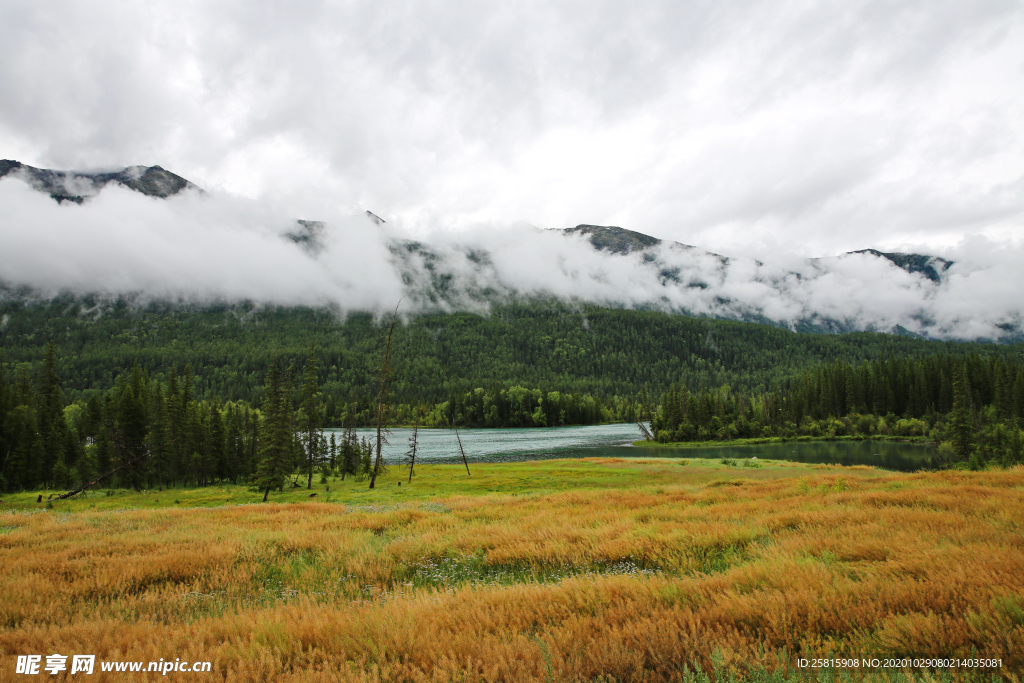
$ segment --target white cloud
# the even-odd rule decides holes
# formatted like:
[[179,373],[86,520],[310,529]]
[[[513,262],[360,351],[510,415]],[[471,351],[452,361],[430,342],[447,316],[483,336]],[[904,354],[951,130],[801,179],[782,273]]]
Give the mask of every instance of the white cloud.
[[50,295],[65,290],[111,294],[140,292],[148,296],[195,301],[251,299],[271,303],[320,305],[341,302],[349,309],[375,308],[378,302],[399,299],[400,283],[390,269],[382,278],[379,267],[387,262],[387,252],[380,237],[368,230],[364,219],[340,217],[332,221],[330,260],[313,260],[296,245],[282,239],[281,234],[297,228],[296,221],[269,205],[232,197],[185,192],[166,200],[149,197],[114,184],[81,206],[67,202],[60,204],[16,179],[0,179],[0,205],[5,206],[5,219],[0,225],[0,272],[3,280],[16,285],[28,285]]
[[287,207],[223,194],[186,191],[167,199],[155,199],[113,184],[83,204],[57,203],[20,179],[0,179],[0,203],[6,210],[0,225],[0,279],[11,285],[28,285],[48,296],[58,292],[139,293],[146,297],[203,302],[248,300],[284,304],[329,305],[340,310],[390,311],[401,298],[403,313],[434,309],[487,311],[491,302],[515,296],[544,297],[617,306],[650,306],[697,315],[746,319],[767,318],[786,325],[837,323],[851,329],[892,330],[896,325],[936,338],[996,338],[1022,329],[1024,306],[1024,244],[972,237],[937,254],[954,262],[938,283],[900,269],[887,260],[863,253],[815,260],[777,249],[760,259],[728,258],[665,241],[642,251],[619,255],[594,249],[586,237],[520,225],[481,225],[458,232],[436,231],[414,245],[408,232],[391,224],[379,226],[363,216],[336,214],[306,216],[326,220],[321,248],[310,253],[281,235],[300,229]]
[[777,243],[806,257],[905,243],[951,246],[972,235],[1024,240],[1024,9],[1016,0],[815,2],[627,3],[620,0],[506,3],[446,2],[336,3],[216,2],[56,2],[0,5],[0,154],[39,166],[71,169],[157,163],[207,188],[265,200],[299,215],[354,213],[367,207],[413,232],[523,222],[554,229],[582,222],[619,225],[727,253],[753,253]]

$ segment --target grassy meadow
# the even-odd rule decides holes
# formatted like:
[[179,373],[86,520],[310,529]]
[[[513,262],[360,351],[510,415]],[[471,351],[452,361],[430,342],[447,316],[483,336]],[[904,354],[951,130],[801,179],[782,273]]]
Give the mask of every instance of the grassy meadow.
[[[139,492],[98,491],[76,500],[36,504],[36,492],[3,497],[0,514],[0,680],[30,679],[13,673],[16,654],[96,654],[98,660],[209,660],[211,674],[170,674],[171,678],[236,681],[645,681],[728,680],[832,680],[832,674],[795,668],[796,657],[1001,657],[1003,668],[918,674],[918,680],[965,678],[1019,680],[1024,664],[1024,470],[901,474],[868,468],[659,458],[563,460],[482,465],[422,465],[411,483],[396,468],[370,492],[366,482],[314,482],[315,499],[304,488],[272,493],[270,504],[242,485]],[[102,673],[98,666],[90,681],[156,680],[160,674]],[[903,680],[892,669],[878,680]]]

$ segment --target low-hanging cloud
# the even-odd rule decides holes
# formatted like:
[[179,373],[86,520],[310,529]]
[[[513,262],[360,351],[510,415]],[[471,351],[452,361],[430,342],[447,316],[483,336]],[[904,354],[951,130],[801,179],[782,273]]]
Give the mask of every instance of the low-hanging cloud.
[[1021,244],[974,237],[936,254],[953,262],[936,283],[919,273],[905,272],[883,257],[862,253],[810,259],[777,250],[763,253],[760,258],[728,258],[666,240],[625,254],[596,249],[586,236],[522,225],[488,226],[412,239],[399,228],[357,215],[317,215],[304,218],[325,220],[315,250],[286,238],[301,228],[287,211],[264,202],[187,190],[167,199],[152,198],[119,186],[110,186],[83,204],[58,203],[17,178],[0,178],[0,204],[6,213],[0,224],[0,280],[11,286],[27,286],[47,297],[60,292],[123,294],[192,302],[251,300],[271,304],[329,306],[342,311],[389,311],[401,300],[404,313],[453,309],[486,312],[492,303],[513,298],[546,297],[611,306],[650,307],[693,315],[774,322],[789,326],[811,325],[826,329],[891,331],[898,326],[932,338],[997,339],[1021,334],[1024,305],[1024,271],[1018,267],[1024,252]]
[[400,298],[400,283],[391,272],[382,277],[378,267],[386,262],[388,252],[380,237],[367,230],[364,221],[351,217],[335,219],[329,238],[329,259],[312,259],[297,245],[280,236],[297,224],[271,206],[236,198],[187,191],[168,199],[152,198],[119,186],[109,187],[82,205],[56,202],[17,179],[1,179],[0,199],[5,215],[0,225],[0,279],[15,285],[27,285],[46,294],[68,291],[108,294],[141,293],[145,296],[193,301],[250,299],[270,303],[319,305],[342,301],[349,309],[372,309],[381,300]]

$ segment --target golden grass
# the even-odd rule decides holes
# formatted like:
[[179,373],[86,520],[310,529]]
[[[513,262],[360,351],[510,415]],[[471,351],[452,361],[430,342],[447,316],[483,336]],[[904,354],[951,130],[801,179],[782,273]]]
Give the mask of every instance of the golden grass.
[[[370,504],[304,503],[177,509],[58,512],[0,512],[0,679],[14,678],[14,654],[91,653],[107,660],[213,660],[212,681],[510,681],[681,681],[686,667],[711,668],[713,657],[736,672],[755,664],[774,670],[783,656],[972,656],[1003,658],[1003,678],[1024,668],[1024,471],[899,474],[868,470],[791,467],[727,471],[695,461],[639,463],[606,459],[577,465],[589,470],[647,467],[660,472],[657,484],[570,490],[538,495],[492,494]],[[98,672],[88,680],[131,680],[131,674]],[[473,475],[486,480],[486,467],[477,465]]]

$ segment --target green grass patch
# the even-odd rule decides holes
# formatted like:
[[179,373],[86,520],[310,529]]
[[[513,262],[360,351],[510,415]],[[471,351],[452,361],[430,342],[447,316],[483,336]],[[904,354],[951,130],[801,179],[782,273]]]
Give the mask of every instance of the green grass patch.
[[[316,477],[312,488],[287,486],[283,491],[271,491],[269,503],[301,504],[311,502],[337,503],[348,506],[387,505],[438,500],[458,496],[519,495],[539,496],[570,490],[602,490],[684,483],[700,485],[721,477],[723,471],[734,473],[736,477],[762,479],[806,475],[816,465],[781,461],[759,460],[756,468],[745,465],[741,467],[709,459],[647,458],[594,458],[479,464],[472,464],[470,476],[461,464],[420,464],[410,484],[407,471],[394,466],[371,490],[366,480],[331,478],[323,484]],[[61,492],[31,491],[5,495],[0,510],[71,512],[101,510],[180,508],[208,508],[262,503],[263,493],[251,490],[250,485],[225,483],[206,486],[137,491],[129,489],[98,489],[59,502],[55,497]],[[859,470],[857,476],[883,476],[883,471]],[[40,504],[35,501],[40,494],[44,498]]]

